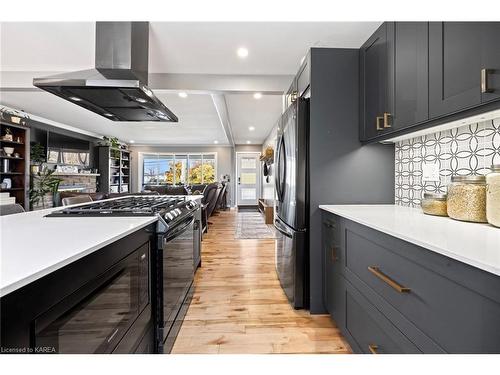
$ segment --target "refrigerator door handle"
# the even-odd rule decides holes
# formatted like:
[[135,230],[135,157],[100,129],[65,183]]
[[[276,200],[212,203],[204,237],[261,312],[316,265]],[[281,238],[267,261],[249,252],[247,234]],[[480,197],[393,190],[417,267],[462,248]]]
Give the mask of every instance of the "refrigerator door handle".
[[293,238],[293,233],[291,233],[288,231],[286,229],[277,219],[276,221],[275,219],[274,226],[278,231],[284,235],[289,238]]
[[283,174],[281,177],[280,183],[281,201],[283,202],[285,191],[287,170],[286,155],[286,150],[284,136],[283,134],[282,139],[282,144],[279,151],[283,150],[283,153],[284,157],[282,161],[280,157],[280,163],[283,163]]
[[281,146],[282,136],[280,136],[278,140],[277,147],[277,155],[276,166],[275,183],[278,200],[279,201],[281,202],[281,196],[280,177],[280,173],[281,153]]

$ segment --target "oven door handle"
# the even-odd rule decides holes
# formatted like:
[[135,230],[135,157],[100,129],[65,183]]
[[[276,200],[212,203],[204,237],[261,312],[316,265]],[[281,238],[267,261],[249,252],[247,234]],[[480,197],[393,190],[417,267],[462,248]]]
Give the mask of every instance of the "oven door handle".
[[178,224],[181,227],[174,227],[174,231],[171,233],[167,233],[164,237],[164,242],[167,242],[173,239],[183,232],[187,228],[194,223],[195,219],[194,216],[190,216],[189,218],[185,219],[182,223]]

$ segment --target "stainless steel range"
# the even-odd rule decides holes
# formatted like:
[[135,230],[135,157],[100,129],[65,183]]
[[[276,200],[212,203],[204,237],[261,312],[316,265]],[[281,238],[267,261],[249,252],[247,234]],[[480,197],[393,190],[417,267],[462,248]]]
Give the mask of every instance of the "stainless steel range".
[[50,213],[46,217],[97,217],[107,217],[157,216],[155,247],[152,251],[151,272],[151,281],[153,316],[155,323],[155,353],[169,353],[172,347],[190,302],[192,294],[192,286],[195,268],[194,254],[199,251],[199,242],[201,237],[199,216],[197,212],[200,206],[197,202],[186,197],[170,196],[130,196],[121,198],[100,201],[69,207]]

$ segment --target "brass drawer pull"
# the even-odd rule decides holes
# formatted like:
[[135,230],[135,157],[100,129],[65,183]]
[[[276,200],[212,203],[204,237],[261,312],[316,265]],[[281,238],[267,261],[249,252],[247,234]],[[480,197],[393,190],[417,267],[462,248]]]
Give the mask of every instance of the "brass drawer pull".
[[371,354],[378,354],[378,346],[376,345],[368,345],[368,348]]
[[407,288],[402,286],[385,274],[381,271],[380,271],[378,267],[373,266],[369,266],[368,269],[371,272],[378,278],[386,283],[394,289],[400,293],[408,293],[411,291],[410,288]]
[[381,124],[382,121],[383,123],[384,117],[380,116],[377,116],[376,119],[376,127],[377,131],[385,130],[384,129],[384,128]]
[[391,116],[391,114],[385,111],[383,117],[384,123],[383,127],[386,128],[391,128],[390,120]]
[[488,87],[488,75],[494,72],[493,71],[492,69],[483,69],[485,68],[481,69],[481,93],[490,93],[494,91],[494,90]]

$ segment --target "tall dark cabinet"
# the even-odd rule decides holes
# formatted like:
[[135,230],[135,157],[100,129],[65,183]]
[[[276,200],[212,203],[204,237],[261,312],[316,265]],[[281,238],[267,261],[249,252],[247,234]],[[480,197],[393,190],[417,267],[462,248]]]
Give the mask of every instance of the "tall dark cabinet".
[[308,177],[309,217],[309,250],[310,309],[311,313],[325,313],[322,272],[324,262],[329,262],[336,254],[331,254],[329,259],[323,258],[321,237],[322,225],[320,204],[371,204],[394,203],[394,146],[379,144],[362,145],[358,140],[359,109],[359,49],[346,49],[312,48],[296,76],[296,88],[303,98],[309,98],[309,141],[308,146],[309,160]]

